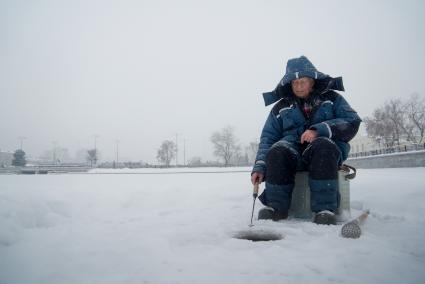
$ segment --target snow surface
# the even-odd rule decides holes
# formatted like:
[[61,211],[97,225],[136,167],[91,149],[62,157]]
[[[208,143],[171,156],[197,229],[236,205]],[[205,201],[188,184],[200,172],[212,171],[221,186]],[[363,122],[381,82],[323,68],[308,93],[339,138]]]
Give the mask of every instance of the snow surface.
[[[255,220],[253,230],[267,230],[284,235],[282,240],[267,242],[254,242],[232,238],[238,232],[248,230],[252,206],[251,186],[248,172],[147,175],[124,173],[149,172],[153,170],[118,170],[121,174],[10,175],[0,176],[0,284],[55,283],[282,283],[425,283],[425,168],[401,168],[397,169],[360,169],[351,184],[352,216],[356,216],[363,209],[371,208],[371,215],[362,229],[363,233],[360,239],[345,239],[339,236],[340,226],[319,226],[310,222],[291,219],[277,223]],[[249,168],[234,168],[229,170],[249,171]],[[262,207],[257,202],[256,212]]]

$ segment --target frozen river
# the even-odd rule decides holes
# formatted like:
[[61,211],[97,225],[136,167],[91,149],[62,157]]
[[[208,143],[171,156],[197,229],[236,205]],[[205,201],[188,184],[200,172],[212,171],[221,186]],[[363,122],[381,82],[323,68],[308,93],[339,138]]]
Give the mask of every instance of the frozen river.
[[[356,178],[351,183],[351,207],[353,216],[370,207],[371,214],[364,226],[361,238],[356,240],[340,238],[340,226],[321,226],[313,224],[308,220],[302,221],[292,219],[275,223],[268,221],[253,221],[256,226],[270,229],[283,235],[284,239],[271,242],[253,242],[231,238],[236,232],[248,229],[252,206],[252,199],[248,168],[231,168],[232,173],[137,174],[137,170],[106,171],[99,172],[120,174],[73,174],[51,175],[0,175],[0,284],[55,283],[183,283],[380,283],[424,283],[425,275],[425,168],[375,169],[359,170]],[[166,172],[166,170],[139,170],[139,172]],[[223,169],[202,169],[198,171],[223,171]],[[262,207],[257,203],[256,212]]]

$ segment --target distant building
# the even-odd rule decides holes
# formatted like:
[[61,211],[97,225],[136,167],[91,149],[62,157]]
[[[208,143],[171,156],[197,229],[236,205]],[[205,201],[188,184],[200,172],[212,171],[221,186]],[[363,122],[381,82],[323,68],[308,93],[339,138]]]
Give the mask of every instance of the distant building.
[[0,151],[0,167],[7,167],[12,165],[13,155],[14,154],[10,152],[6,152]]
[[357,136],[349,142],[351,148],[349,157],[357,157],[373,155],[393,153],[398,152],[402,152],[422,150],[425,148],[425,143],[421,144],[416,144],[408,141],[406,137],[401,137],[399,141],[394,145],[391,146],[372,138],[365,136]]
[[367,152],[380,149],[382,146],[377,143],[376,140],[366,136],[357,136],[353,139],[349,143],[351,147],[350,154],[354,154],[358,153]]

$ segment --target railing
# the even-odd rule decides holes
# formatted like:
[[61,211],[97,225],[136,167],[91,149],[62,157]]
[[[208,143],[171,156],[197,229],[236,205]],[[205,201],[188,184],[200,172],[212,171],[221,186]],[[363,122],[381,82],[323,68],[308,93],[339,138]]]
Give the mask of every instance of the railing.
[[69,166],[63,166],[55,165],[53,166],[39,166],[17,167],[12,167],[0,168],[0,174],[38,174],[59,173],[77,173],[86,172],[92,168],[89,167],[73,165]]
[[361,152],[358,152],[349,154],[349,158],[365,157],[379,155],[396,153],[409,152],[416,151],[425,150],[425,143],[423,144],[402,145],[401,145],[390,147]]

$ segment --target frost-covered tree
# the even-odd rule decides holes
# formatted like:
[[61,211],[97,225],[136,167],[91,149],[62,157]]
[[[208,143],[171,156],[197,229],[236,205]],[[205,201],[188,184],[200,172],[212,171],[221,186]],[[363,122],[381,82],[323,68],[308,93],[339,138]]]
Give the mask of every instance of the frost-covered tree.
[[366,125],[366,129],[368,136],[376,139],[381,141],[389,146],[394,146],[395,144],[399,144],[400,138],[403,133],[405,123],[403,115],[403,103],[399,100],[392,100],[385,103],[384,106],[378,108],[374,110],[372,117],[366,117],[364,121]]
[[230,126],[227,126],[220,131],[214,132],[211,137],[211,141],[214,146],[214,155],[219,158],[223,160],[225,167],[229,166],[231,161],[233,157],[237,157],[240,153],[240,147],[237,143],[237,140],[234,134],[234,128]]
[[168,140],[164,140],[166,141],[163,141],[160,147],[157,152],[157,158],[159,162],[164,164],[167,167],[169,167],[171,162],[175,157],[176,151],[176,144],[172,141]]
[[371,117],[366,117],[364,120],[368,136],[374,138],[388,146],[393,146],[400,143],[401,139],[420,144],[424,141],[425,131],[425,98],[413,93],[407,101],[402,101],[398,99],[387,102],[381,107],[375,109]]
[[404,106],[404,113],[407,118],[408,123],[407,125],[408,139],[414,143],[420,144],[424,141],[425,131],[425,98],[417,94],[412,94],[407,101]]
[[381,141],[385,144],[393,144],[392,139],[390,139],[391,135],[391,128],[388,122],[384,117],[384,113],[382,109],[375,109],[371,117],[365,117],[363,120],[365,124],[368,136],[374,139],[380,143]]
[[253,141],[249,143],[249,144],[245,149],[246,154],[247,152],[248,158],[248,163],[253,164],[254,164],[255,160],[259,145],[258,141]]

